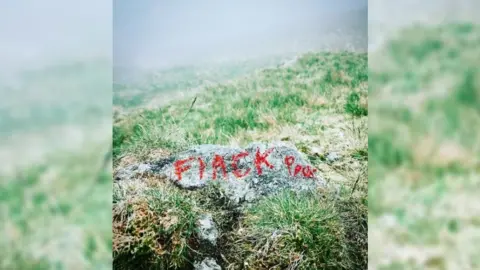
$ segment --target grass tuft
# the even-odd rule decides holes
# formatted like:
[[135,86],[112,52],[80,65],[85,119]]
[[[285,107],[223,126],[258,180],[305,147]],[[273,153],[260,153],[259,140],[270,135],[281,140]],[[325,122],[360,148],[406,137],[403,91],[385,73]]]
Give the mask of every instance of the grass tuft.
[[[235,256],[230,258],[250,269],[269,269],[273,267],[283,269],[294,266],[298,269],[362,269],[354,267],[366,267],[367,259],[364,252],[367,241],[367,222],[366,218],[367,206],[364,202],[360,203],[347,199],[337,202],[333,196],[327,198],[319,194],[312,193],[306,194],[296,194],[288,191],[266,199],[248,209],[240,225],[240,229],[232,235],[231,243],[236,243],[231,248],[235,250]],[[358,209],[358,205],[363,205],[363,209]]]

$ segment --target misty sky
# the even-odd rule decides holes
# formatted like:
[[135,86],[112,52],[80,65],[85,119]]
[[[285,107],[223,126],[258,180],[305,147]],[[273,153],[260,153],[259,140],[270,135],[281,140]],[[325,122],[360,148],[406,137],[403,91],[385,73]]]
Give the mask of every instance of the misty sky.
[[[290,40],[291,33],[304,28],[306,33],[312,32],[310,28],[323,25],[329,21],[331,16],[349,10],[367,6],[367,0],[344,0],[340,1],[308,0],[220,1],[204,0],[200,1],[122,0],[107,1],[91,0],[78,1],[74,0],[17,0],[13,1],[0,1],[0,72],[9,71],[25,65],[39,65],[64,58],[73,58],[80,59],[95,56],[111,56],[113,43],[115,63],[121,65],[159,65],[192,60],[237,55],[260,54],[283,47],[293,48],[294,39]],[[299,39],[299,48],[304,43]]]
[[26,65],[40,65],[60,59],[73,58],[77,60],[92,57],[111,57],[112,51],[112,1],[86,0],[81,1],[73,0],[2,0],[0,4],[0,71],[16,69]]
[[[345,0],[337,1],[315,0],[297,0],[231,1],[211,0],[195,1],[123,0],[114,0],[114,65],[125,66],[158,66],[211,59],[220,57],[243,56],[263,54],[276,50],[292,50],[295,46],[302,47],[313,32],[324,27],[333,31],[342,23],[341,15],[349,11],[367,7],[367,0]],[[327,25],[336,19],[336,26]],[[320,38],[312,42],[322,42]],[[365,12],[365,24],[368,19]]]

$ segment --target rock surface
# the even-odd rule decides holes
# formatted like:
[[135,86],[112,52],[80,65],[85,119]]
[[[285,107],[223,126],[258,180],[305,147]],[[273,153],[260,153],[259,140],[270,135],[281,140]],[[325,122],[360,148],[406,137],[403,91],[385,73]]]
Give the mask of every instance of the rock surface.
[[328,154],[326,158],[330,163],[332,163],[339,160],[340,159],[340,155],[339,154],[335,152],[332,152]]
[[205,214],[199,219],[198,224],[198,228],[199,234],[198,232],[199,237],[201,240],[205,240],[209,242],[213,245],[216,245],[216,243],[219,233],[214,222],[211,214]]
[[211,258],[206,258],[200,263],[195,263],[194,265],[194,269],[197,270],[221,270],[221,267],[217,264],[215,260]]
[[118,181],[119,180],[130,180],[137,176],[138,174],[142,174],[151,171],[151,166],[148,164],[135,164],[125,167],[126,168],[121,168],[116,171],[114,175],[114,179]]
[[265,196],[284,189],[299,191],[311,190],[326,184],[317,174],[317,171],[300,153],[295,147],[281,142],[273,143],[251,143],[245,149],[215,145],[201,145],[175,155],[166,159],[160,160],[151,165],[151,171],[166,177],[181,188],[188,189],[202,188],[209,182],[217,182],[224,187],[227,196],[234,202],[252,201],[260,197]]

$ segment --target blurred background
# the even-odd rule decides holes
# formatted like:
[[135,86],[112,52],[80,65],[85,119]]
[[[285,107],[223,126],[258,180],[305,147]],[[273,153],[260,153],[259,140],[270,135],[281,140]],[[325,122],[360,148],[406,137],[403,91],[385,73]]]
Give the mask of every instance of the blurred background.
[[480,196],[480,136],[480,72],[478,64],[480,59],[480,29],[476,12],[480,7],[478,1],[389,1],[369,0],[369,7],[369,228],[369,269],[480,269]]
[[[111,269],[111,176],[108,170],[98,176],[111,139],[112,17],[112,3],[95,1],[19,1],[0,2],[0,26],[2,37],[0,56],[0,90],[3,96],[0,102],[0,202],[1,208],[0,269],[47,269],[58,265],[68,269]],[[370,126],[369,137],[369,269],[479,269],[480,257],[479,142],[479,102],[478,69],[480,34],[476,12],[479,8],[479,1],[401,1],[369,0]],[[147,56],[158,51],[144,44],[153,35],[163,36],[161,29],[155,29],[154,34],[137,33],[134,25],[125,25],[126,31],[138,34],[138,39],[114,37],[114,43],[125,43],[114,50],[120,55],[115,72],[121,72],[124,67],[150,68],[153,64]],[[219,57],[220,61],[236,46],[235,42],[220,46],[215,39],[199,36],[197,41],[205,39],[204,47],[215,45],[227,51]],[[299,42],[277,47],[287,51],[307,48],[311,43],[298,37]],[[185,56],[172,54],[162,65],[185,63],[189,50],[185,49]],[[131,9],[117,12],[129,14],[152,7],[137,3]],[[158,44],[167,53],[179,44]],[[295,14],[307,11],[279,5],[279,9],[290,10]],[[307,20],[311,17],[285,14],[285,18]],[[213,21],[209,24],[219,28],[227,26]],[[174,17],[165,16],[169,23],[178,23]],[[185,26],[195,32],[193,21]],[[144,23],[157,19],[146,16]],[[262,16],[257,12],[251,20]],[[245,44],[250,41],[245,34]]]
[[111,269],[111,203],[110,165],[102,166],[102,162],[111,142],[112,6],[110,1],[60,1],[54,0],[40,1],[21,0],[17,1],[1,1],[0,6],[0,92],[2,96],[0,103],[0,250],[0,269]]

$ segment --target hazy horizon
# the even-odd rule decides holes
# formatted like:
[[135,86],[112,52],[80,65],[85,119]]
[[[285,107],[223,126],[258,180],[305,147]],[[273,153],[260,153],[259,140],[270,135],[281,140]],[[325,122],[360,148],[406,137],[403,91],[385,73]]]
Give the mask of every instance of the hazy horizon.
[[8,71],[25,67],[40,66],[63,60],[100,58],[111,58],[112,31],[112,5],[108,2],[103,2],[90,0],[79,2],[54,0],[42,1],[20,0],[18,1],[1,1],[0,6],[0,30],[2,42],[0,44],[1,72]]
[[297,52],[321,48],[337,48],[341,49],[354,47],[361,50],[366,50],[368,41],[368,28],[367,1],[344,0],[335,2],[325,1],[264,1],[260,2],[248,1],[236,2],[214,1],[204,1],[200,2],[190,1],[172,2],[147,0],[134,2],[122,0],[115,0],[113,8],[114,67],[161,67],[213,61],[224,59],[234,59],[290,52]]

